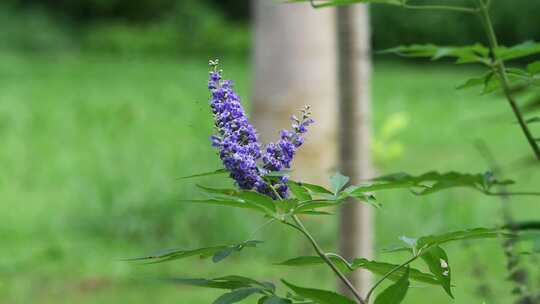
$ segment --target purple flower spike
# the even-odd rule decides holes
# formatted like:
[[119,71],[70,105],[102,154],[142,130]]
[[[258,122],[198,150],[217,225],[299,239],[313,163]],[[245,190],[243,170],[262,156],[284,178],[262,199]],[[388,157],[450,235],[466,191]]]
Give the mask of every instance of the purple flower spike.
[[240,103],[240,99],[233,89],[232,82],[227,80],[222,80],[221,71],[217,71],[217,62],[210,62],[214,69],[210,73],[208,87],[211,92],[210,106],[214,115],[215,125],[217,133],[211,137],[212,145],[220,150],[219,154],[224,166],[230,173],[231,178],[233,178],[241,189],[250,190],[257,187],[261,187],[265,184],[260,171],[257,165],[257,161],[261,156],[261,148],[254,127],[250,124]]
[[[219,149],[219,155],[225,168],[241,189],[250,190],[254,189],[260,193],[268,195],[274,199],[277,199],[276,191],[282,199],[288,197],[288,175],[270,179],[270,185],[263,177],[269,173],[290,168],[295,152],[304,142],[303,134],[307,131],[307,127],[313,123],[309,106],[302,110],[300,119],[292,117],[292,131],[282,129],[279,142],[268,144],[262,153],[255,128],[249,122],[242,106],[238,95],[234,92],[232,80],[223,80],[221,71],[217,70],[218,61],[209,61],[212,68],[209,76],[208,87],[211,93],[210,105],[214,118],[216,134],[211,137],[212,146]],[[258,165],[262,157],[262,165]]]
[[[282,130],[280,134],[280,140],[276,143],[271,143],[266,146],[263,156],[263,167],[270,171],[279,171],[291,168],[291,163],[297,150],[304,142],[303,134],[307,132],[307,127],[314,122],[311,118],[310,107],[306,106],[301,112],[303,118],[299,119],[295,116],[291,116],[293,131],[286,130]],[[280,196],[285,197],[287,196],[288,188],[286,184],[287,180],[280,180],[280,182],[273,185],[280,194]],[[287,175],[282,178],[287,178]]]

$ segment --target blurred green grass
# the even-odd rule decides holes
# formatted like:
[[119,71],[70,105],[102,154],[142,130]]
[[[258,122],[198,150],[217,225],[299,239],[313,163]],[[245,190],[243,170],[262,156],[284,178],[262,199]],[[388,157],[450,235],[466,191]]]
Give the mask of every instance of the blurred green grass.
[[[155,280],[167,276],[200,277],[240,274],[276,281],[283,276],[298,284],[332,288],[333,276],[324,268],[306,270],[272,267],[271,263],[293,256],[310,253],[309,245],[282,227],[273,226],[260,235],[266,242],[260,249],[248,250],[217,265],[196,259],[146,266],[134,265],[118,260],[170,247],[193,248],[242,240],[264,220],[239,211],[178,204],[177,199],[198,195],[191,184],[178,181],[178,177],[215,168],[219,164],[208,142],[211,125],[206,103],[207,58],[180,59],[79,54],[45,55],[20,55],[0,52],[0,240],[0,303],[167,303],[172,300],[181,303],[210,303],[219,292],[174,286]],[[406,149],[402,156],[381,166],[380,173],[399,171],[419,173],[432,169],[473,172],[484,171],[488,166],[474,146],[475,139],[484,139],[503,163],[531,154],[503,99],[481,97],[473,91],[465,92],[453,90],[465,77],[475,75],[478,71],[440,65],[377,63],[375,67],[373,98],[375,132],[382,127],[387,115],[405,111],[411,119],[410,125],[400,133],[398,140]],[[418,199],[406,191],[382,193],[378,199],[385,206],[376,212],[376,248],[380,249],[396,242],[400,235],[414,236],[479,226],[492,226],[501,223],[500,200],[467,190],[453,190]],[[448,249],[455,279],[456,303],[480,303],[485,300],[508,304],[510,286],[505,280],[505,260],[497,240],[471,246],[451,245]],[[222,58],[227,77],[235,79],[240,95],[247,101],[250,76],[247,59]],[[335,222],[333,218],[317,218],[308,221],[327,249],[334,248]],[[407,303],[451,303],[441,290],[429,287],[412,289]],[[531,220],[535,215],[534,199],[520,198],[512,201],[516,217]],[[509,176],[521,182],[516,188],[535,190],[539,175],[528,171],[515,171]],[[492,282],[493,299],[479,297],[474,293],[479,281]],[[472,263],[486,271],[485,277],[473,276]],[[398,257],[379,255],[380,259],[396,261]]]

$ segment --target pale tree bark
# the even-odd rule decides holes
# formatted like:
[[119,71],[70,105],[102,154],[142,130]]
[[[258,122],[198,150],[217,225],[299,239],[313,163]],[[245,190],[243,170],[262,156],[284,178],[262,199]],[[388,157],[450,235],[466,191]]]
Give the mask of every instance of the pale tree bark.
[[312,105],[313,118],[317,122],[309,128],[305,143],[295,157],[293,177],[307,181],[326,184],[328,173],[336,169],[336,146],[335,123],[337,115],[336,98],[336,75],[335,71],[336,61],[335,38],[335,9],[314,10],[309,4],[286,4],[270,0],[254,0],[254,54],[253,58],[254,74],[254,85],[252,93],[252,100],[254,124],[259,132],[262,142],[276,141],[279,137],[279,129],[290,128],[290,116],[297,113],[304,105]]
[[[281,4],[277,1],[267,0],[254,0],[254,55],[253,59],[254,73],[252,100],[254,123],[259,131],[262,142],[278,140],[278,129],[290,127],[289,116],[305,105],[310,103],[316,123],[310,128],[304,145],[295,159],[293,177],[317,183],[327,183],[329,174],[334,173],[339,166],[342,173],[351,176],[353,183],[369,176],[369,89],[369,58],[365,56],[369,50],[369,30],[366,7],[356,6],[350,10],[341,10],[337,19],[335,9],[316,10],[305,4]],[[341,214],[340,235],[340,246],[343,254],[350,258],[371,257],[371,220],[369,210],[356,202],[347,205]],[[367,277],[355,274],[351,278],[362,291],[366,291]]]
[[[339,7],[337,14],[338,47],[339,121],[338,129],[340,169],[343,174],[351,177],[351,182],[355,184],[371,176],[370,156],[370,71],[371,73],[369,11],[367,5],[353,5],[355,6]],[[372,254],[372,241],[373,235],[371,206],[352,200],[345,204],[340,213],[340,253],[348,260],[359,257],[370,258]],[[363,271],[356,271],[349,276],[354,285],[362,292],[367,292],[370,279],[368,273]],[[341,285],[341,289],[344,293],[347,289]]]

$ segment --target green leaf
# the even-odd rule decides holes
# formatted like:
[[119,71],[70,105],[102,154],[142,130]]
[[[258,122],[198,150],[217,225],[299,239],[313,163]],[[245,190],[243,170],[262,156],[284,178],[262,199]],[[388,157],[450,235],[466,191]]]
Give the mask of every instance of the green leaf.
[[493,76],[493,72],[490,71],[479,77],[471,78],[469,79],[464,83],[458,86],[457,85],[457,89],[462,89],[469,88],[481,85],[485,87],[490,78]]
[[441,284],[446,293],[453,299],[453,296],[451,290],[451,270],[449,264],[447,255],[445,251],[439,246],[433,246],[425,252],[420,256],[429,268],[431,272],[438,280]]
[[306,210],[307,211],[295,212],[295,214],[312,215],[336,215],[333,213],[324,211]]
[[214,262],[218,262],[229,256],[232,252],[239,252],[246,247],[256,247],[256,245],[262,243],[262,241],[251,240],[237,244],[220,246],[206,247],[193,250],[175,249],[164,250],[148,256],[130,259],[126,259],[126,261],[140,261],[146,263],[157,263],[197,256],[201,258],[206,258],[213,256]]
[[486,239],[502,237],[507,237],[512,236],[500,229],[478,228],[472,229],[457,231],[436,235],[425,236],[418,239],[417,242],[417,249],[427,248],[432,246],[436,246],[450,242],[455,241],[477,239]]
[[228,289],[230,290],[250,286],[238,281],[231,281],[215,279],[203,279],[181,278],[175,278],[169,280],[170,282],[183,285],[195,286],[200,287],[218,289]]
[[299,184],[293,181],[289,181],[288,184],[289,188],[294,195],[298,200],[304,201],[311,200],[312,198],[307,189]]
[[211,198],[213,199],[193,200],[181,200],[179,201],[185,203],[204,204],[222,206],[239,208],[248,209],[254,210],[260,212],[267,213],[267,209],[257,204],[253,204],[248,202],[234,199],[225,199]]
[[259,299],[258,304],[292,304],[292,301],[288,299],[279,297],[274,295],[270,296],[266,296]]
[[495,50],[495,54],[502,60],[511,60],[520,58],[540,53],[540,44],[532,41],[528,41],[511,47],[505,47],[503,46],[499,47]]
[[540,61],[536,61],[527,65],[527,71],[531,74],[536,74],[540,72]]
[[281,281],[287,286],[294,292],[300,296],[305,298],[310,299],[320,304],[355,304],[356,302],[344,296],[332,291],[320,290],[321,289],[306,288],[294,285],[284,280]]
[[245,286],[252,286],[259,287],[273,293],[274,291],[275,293],[275,285],[269,282],[260,282],[256,280],[247,277],[235,275],[228,275],[230,276],[225,276],[214,279],[217,280],[224,280],[230,282],[235,282],[243,284]]
[[[378,275],[384,275],[399,266],[398,265],[382,262],[372,261],[362,258],[354,260],[351,265],[352,269],[364,269]],[[278,263],[275,265],[302,267],[309,266],[322,265],[325,263],[322,258],[315,256],[301,256]],[[415,281],[421,282],[434,285],[440,285],[439,281],[432,275],[413,268],[410,268],[410,278]],[[342,272],[350,272],[350,270],[347,266],[344,261],[336,257],[329,257]],[[405,269],[406,268],[402,267],[389,276],[389,280],[396,281],[403,276]]]
[[[274,265],[285,266],[312,266],[321,265],[325,264],[324,260],[318,256],[299,256],[301,257],[292,258]],[[350,270],[343,260],[333,256],[328,257],[336,266],[340,271],[345,272],[350,272]]]
[[193,178],[209,176],[226,174],[227,172],[227,170],[223,169],[219,169],[214,171],[202,173],[192,175],[178,178],[181,179],[189,179]]
[[390,286],[378,295],[373,304],[398,304],[402,302],[406,295],[410,285],[409,280],[409,270],[410,269],[406,268],[405,273],[399,279],[396,283]]
[[525,123],[529,124],[536,123],[540,122],[540,117],[536,116],[537,117],[533,117],[526,120]]
[[238,194],[238,192],[236,189],[226,188],[215,188],[201,185],[197,184],[196,186],[205,192],[209,194],[216,194],[230,196],[234,196]]
[[443,58],[455,58],[457,63],[461,64],[464,63],[480,63],[487,64],[490,62],[489,53],[489,49],[479,44],[458,47],[454,46],[439,46],[432,44],[421,45],[415,44],[413,45],[396,47],[379,52],[382,53],[390,53],[405,57],[418,58],[429,58],[432,60],[437,60]]
[[244,200],[248,203],[254,204],[254,205],[258,206],[267,212],[267,213],[274,214],[276,213],[276,207],[273,200],[269,197],[267,196],[254,191],[243,191],[239,192],[238,197]]
[[[384,275],[400,266],[398,265],[382,262],[371,261],[363,258],[353,260],[352,267],[355,269],[361,268],[369,271],[375,274],[380,275]],[[430,274],[426,273],[414,268],[409,268],[409,278],[412,280],[433,285],[439,285],[441,284],[436,277]],[[404,274],[406,270],[406,267],[401,267],[387,278],[393,281],[398,281]]]
[[334,195],[337,195],[346,185],[349,182],[350,178],[341,174],[342,173],[337,172],[337,173],[330,177],[330,179],[331,189]]
[[242,288],[236,289],[228,293],[224,294],[214,301],[213,304],[227,304],[236,303],[241,301],[254,294],[261,292],[262,291],[258,288],[249,287],[247,288]]
[[312,193],[322,195],[333,195],[333,193],[329,190],[322,186],[308,183],[300,183],[296,182],[300,185],[306,188],[312,192]]
[[318,200],[313,200],[311,201],[303,202],[299,204],[297,208],[295,209],[295,213],[300,213],[308,211],[312,211],[316,209],[323,208],[334,207],[339,206],[342,202],[342,200],[338,201]]
[[495,185],[509,185],[514,182],[510,180],[499,181],[493,178],[489,180],[485,179],[486,174],[467,174],[455,172],[441,173],[435,171],[431,171],[417,176],[410,175],[406,173],[398,173],[384,176],[373,179],[373,184],[365,185],[360,185],[353,189],[351,193],[356,194],[381,190],[407,188],[412,189],[418,189],[412,192],[417,195],[428,195],[448,188],[463,187],[471,188],[483,192],[488,192],[491,187]]
[[[366,3],[385,4],[396,5],[400,6],[403,4],[403,0],[313,0],[313,4],[315,8],[333,7],[338,6],[350,5],[360,3],[368,4]],[[287,2],[291,3],[304,2],[310,2],[310,0],[288,0]]]
[[176,278],[168,280],[174,283],[207,288],[222,289],[227,289],[232,290],[242,288],[255,287],[273,292],[275,288],[272,283],[265,282],[261,282],[242,276],[233,275],[229,276],[226,276],[213,279],[203,279],[181,278]]
[[229,246],[215,253],[212,258],[213,262],[216,263],[221,261],[229,256],[234,252],[239,252],[243,249],[247,247],[250,247],[254,248],[259,244],[264,243],[261,241],[254,240],[250,240],[239,244]]

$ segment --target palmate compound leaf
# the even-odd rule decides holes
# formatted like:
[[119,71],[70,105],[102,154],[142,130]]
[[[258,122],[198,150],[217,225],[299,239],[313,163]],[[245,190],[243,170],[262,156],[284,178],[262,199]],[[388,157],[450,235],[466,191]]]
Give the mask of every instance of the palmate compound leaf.
[[397,304],[401,303],[404,299],[406,295],[410,285],[409,278],[409,267],[405,267],[405,272],[395,283],[387,288],[378,295],[373,304]]
[[315,8],[331,7],[349,5],[361,3],[366,4],[372,3],[377,4],[385,4],[396,5],[400,6],[405,4],[406,0],[316,0],[310,1],[312,0],[286,0],[286,2],[293,3],[307,2],[311,2]]
[[295,293],[300,296],[304,298],[310,299],[319,304],[355,304],[356,302],[342,295],[332,291],[310,288],[301,287],[288,282],[284,280],[281,281]]
[[495,185],[509,185],[515,183],[510,180],[497,181],[491,172],[487,172],[483,174],[468,174],[456,172],[438,173],[440,172],[432,171],[416,176],[405,173],[398,173],[384,176],[373,179],[371,184],[361,185],[348,189],[351,195],[359,195],[368,192],[374,192],[382,190],[395,189],[401,189],[405,188],[413,190],[413,193],[417,195],[428,195],[449,188],[464,187],[474,189],[484,193],[489,193],[490,188]]
[[439,285],[441,285],[447,294],[451,297],[453,297],[451,290],[451,272],[447,255],[440,245],[454,241],[477,239],[488,239],[502,237],[509,237],[514,236],[503,229],[497,229],[477,228],[467,230],[457,231],[436,235],[427,236],[416,239],[408,238],[404,238],[407,245],[390,250],[387,252],[404,251],[411,251],[416,255],[420,256],[424,262],[428,265],[430,271],[435,278]]
[[[367,270],[378,275],[383,275],[395,269],[398,265],[382,262],[373,261],[361,258],[355,260],[351,263],[350,268],[346,265],[344,261],[336,257],[329,257],[336,266],[343,272],[350,272],[352,267],[353,270],[362,269]],[[323,259],[317,256],[301,256],[278,263],[275,265],[287,266],[302,267],[319,265],[323,265],[324,263]],[[440,283],[436,277],[431,274],[425,273],[412,267],[410,270],[410,279],[415,281],[433,285],[440,285]],[[389,280],[396,281],[401,277],[402,277],[405,271],[405,267],[402,267],[389,276]]]
[[170,249],[161,251],[154,254],[137,258],[127,259],[124,261],[134,261],[151,264],[152,263],[159,263],[196,256],[198,256],[202,259],[212,257],[213,261],[216,263],[224,259],[234,252],[239,252],[248,247],[255,247],[263,241],[251,240],[241,243],[230,245],[207,247],[192,250],[176,249]]
[[384,50],[378,53],[385,54],[393,54],[405,57],[418,58],[429,58],[432,60],[436,60],[444,58],[454,58],[458,64],[469,63],[480,63],[488,65],[490,64],[491,60],[489,56],[489,49],[482,45],[478,44],[456,47],[458,46],[440,46],[432,44],[419,45],[418,43],[413,45],[395,47],[390,49]]

